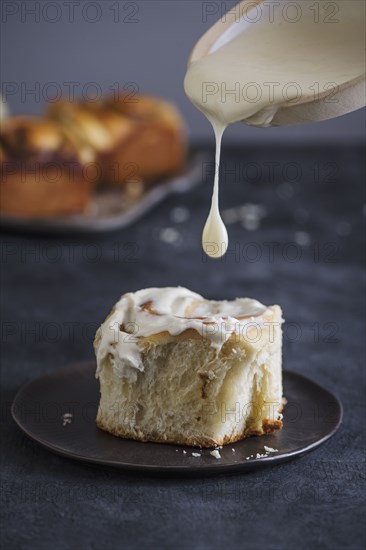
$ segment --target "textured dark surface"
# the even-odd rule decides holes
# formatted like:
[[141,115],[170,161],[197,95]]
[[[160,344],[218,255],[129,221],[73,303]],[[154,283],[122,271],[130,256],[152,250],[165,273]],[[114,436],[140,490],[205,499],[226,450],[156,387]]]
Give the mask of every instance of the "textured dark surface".
[[[265,205],[267,211],[258,230],[249,232],[237,223],[228,226],[232,252],[219,262],[203,259],[200,248],[200,234],[208,208],[212,177],[189,195],[171,198],[140,222],[129,229],[96,238],[43,238],[6,234],[2,237],[2,501],[3,507],[2,530],[3,548],[48,549],[84,548],[129,549],[152,548],[237,548],[254,549],[363,548],[365,543],[364,506],[364,388],[363,215],[363,156],[361,150],[301,150],[236,151],[224,148],[221,202],[224,209],[248,202]],[[253,473],[197,479],[166,478],[125,472],[73,462],[51,454],[25,438],[9,416],[10,404],[19,386],[28,380],[92,356],[92,335],[121,293],[145,286],[184,285],[211,298],[232,298],[242,294],[282,306],[286,317],[284,361],[286,368],[305,374],[335,393],[344,405],[344,422],[337,434],[320,449],[296,461]],[[190,219],[181,225],[171,221],[172,208],[183,205],[190,209]],[[160,240],[164,228],[176,228],[182,238],[173,245]],[[288,244],[308,237],[312,241],[306,246]]]

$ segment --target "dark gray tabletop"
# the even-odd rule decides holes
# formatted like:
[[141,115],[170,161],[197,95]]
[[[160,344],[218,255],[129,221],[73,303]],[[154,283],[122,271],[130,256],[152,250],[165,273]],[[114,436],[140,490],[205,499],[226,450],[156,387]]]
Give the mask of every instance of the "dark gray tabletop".
[[[227,257],[214,262],[203,257],[200,247],[200,236],[210,202],[212,165],[203,166],[204,184],[186,195],[171,197],[140,222],[127,229],[101,236],[52,238],[6,233],[2,235],[2,460],[3,548],[70,549],[208,548],[283,549],[361,548],[365,545],[364,502],[365,468],[363,418],[365,399],[363,370],[364,332],[363,182],[365,177],[362,150],[305,149],[235,150],[225,145],[223,154],[221,204],[229,223],[230,248]],[[344,421],[338,433],[318,450],[296,461],[248,474],[183,479],[136,474],[77,463],[49,453],[24,437],[10,418],[9,407],[19,386],[39,375],[63,368],[67,364],[91,358],[94,332],[119,296],[123,293],[149,286],[184,285],[212,299],[247,296],[282,305],[287,323],[284,334],[284,367],[307,375],[340,397],[344,407]],[[263,206],[259,208],[238,209],[247,203]]]

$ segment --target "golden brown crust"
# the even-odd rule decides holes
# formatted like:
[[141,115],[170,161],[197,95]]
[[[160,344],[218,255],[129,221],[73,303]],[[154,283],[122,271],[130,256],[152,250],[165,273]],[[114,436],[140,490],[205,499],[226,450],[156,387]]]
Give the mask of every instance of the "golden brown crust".
[[1,183],[0,188],[0,212],[5,215],[29,218],[41,218],[74,214],[84,211],[88,204],[91,191],[91,183],[81,175],[74,175],[71,180],[68,171],[47,168],[46,173],[17,172],[7,175]]
[[282,420],[275,420],[265,419],[263,422],[263,433],[268,434],[273,432],[282,428],[283,424]]
[[75,135],[85,144],[94,149],[97,154],[105,154],[114,150],[116,143],[122,142],[130,137],[133,132],[134,124],[118,115],[118,114],[106,109],[102,101],[94,103],[78,102],[70,102],[61,100],[49,106],[47,113],[49,118],[56,121]]
[[181,170],[185,164],[186,150],[183,123],[177,111],[169,103],[159,99],[139,95],[133,102],[127,102],[124,97],[107,99],[93,103],[81,102],[72,103],[60,101],[49,107],[48,116],[66,126],[84,142],[97,152],[101,175],[101,182],[105,184],[120,184],[127,181],[153,181],[159,177],[175,173]]
[[140,122],[162,122],[172,128],[182,130],[183,128],[183,121],[177,109],[169,102],[165,100],[144,94],[132,97],[122,94],[117,97],[111,96],[104,101],[105,106],[132,120]]
[[8,118],[2,126],[0,132],[0,140],[2,152],[0,166],[0,210],[2,214],[23,217],[43,217],[78,213],[84,211],[88,204],[91,191],[95,184],[93,180],[87,179],[83,171],[84,167],[83,151],[77,142],[69,137],[64,128],[52,121],[34,117],[24,117]]
[[41,118],[25,116],[19,116],[7,119],[2,123],[0,131],[0,140],[1,146],[4,152],[4,157],[6,161],[25,161],[29,160],[43,162],[47,161],[72,162],[72,161],[83,164],[82,152],[78,146],[78,142],[71,139],[63,127],[54,121]]
[[120,427],[110,425],[103,419],[99,408],[96,422],[98,427],[103,430],[108,432],[115,436],[145,442],[152,442],[167,443],[179,445],[197,446],[207,448],[220,445],[227,445],[252,436],[261,435],[267,435],[276,431],[282,428],[283,424],[281,420],[263,419],[262,429],[258,430],[247,429],[243,433],[232,436],[226,436],[221,439],[212,439],[208,438],[204,439],[184,438],[178,436],[170,437],[169,436],[163,437],[159,435],[151,433],[144,433],[130,430]]

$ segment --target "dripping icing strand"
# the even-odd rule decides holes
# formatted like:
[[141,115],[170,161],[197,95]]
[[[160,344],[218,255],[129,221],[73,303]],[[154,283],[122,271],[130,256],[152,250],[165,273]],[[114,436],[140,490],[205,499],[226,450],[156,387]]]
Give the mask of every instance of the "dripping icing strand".
[[213,258],[220,258],[226,253],[228,246],[228,235],[226,227],[222,220],[219,209],[219,175],[222,137],[226,127],[214,119],[210,119],[214,130],[216,143],[215,166],[215,171],[214,184],[210,211],[202,235],[202,245],[203,249],[207,255]]

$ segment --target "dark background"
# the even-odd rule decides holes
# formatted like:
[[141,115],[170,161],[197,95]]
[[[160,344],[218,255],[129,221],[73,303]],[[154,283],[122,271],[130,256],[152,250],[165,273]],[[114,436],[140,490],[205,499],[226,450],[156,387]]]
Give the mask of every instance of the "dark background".
[[[229,254],[216,262],[201,255],[200,236],[208,210],[212,179],[203,166],[203,184],[186,195],[173,196],[130,228],[102,235],[52,237],[4,232],[1,237],[1,305],[2,519],[1,530],[3,549],[145,548],[250,549],[359,549],[365,547],[364,505],[365,475],[364,430],[365,397],[364,358],[365,311],[364,294],[364,156],[362,146],[364,114],[357,112],[333,121],[302,127],[257,130],[237,125],[223,147],[221,206],[227,217],[233,209],[249,203],[262,206],[263,216],[256,229],[241,220],[228,224],[230,243]],[[32,443],[19,432],[10,416],[10,405],[19,387],[35,377],[93,357],[92,342],[95,331],[122,293],[145,287],[180,284],[213,299],[247,296],[282,305],[287,323],[284,330],[284,368],[304,374],[335,393],[344,405],[344,421],[338,433],[318,450],[296,461],[252,473],[200,478],[158,477],[94,467],[58,457]],[[213,142],[209,126],[183,95],[182,83],[187,56],[197,37],[217,19],[217,15],[202,21],[202,2],[138,2],[139,22],[113,24],[109,0],[99,4],[105,14],[95,25],[76,18],[74,24],[24,21],[16,14],[4,22],[2,81],[16,84],[57,81],[98,82],[105,90],[112,82],[137,82],[142,89],[173,98],[184,111],[196,146],[213,160]],[[39,112],[42,104],[16,95],[8,97],[12,112]],[[177,207],[183,208],[187,219],[181,224],[176,221]]]

